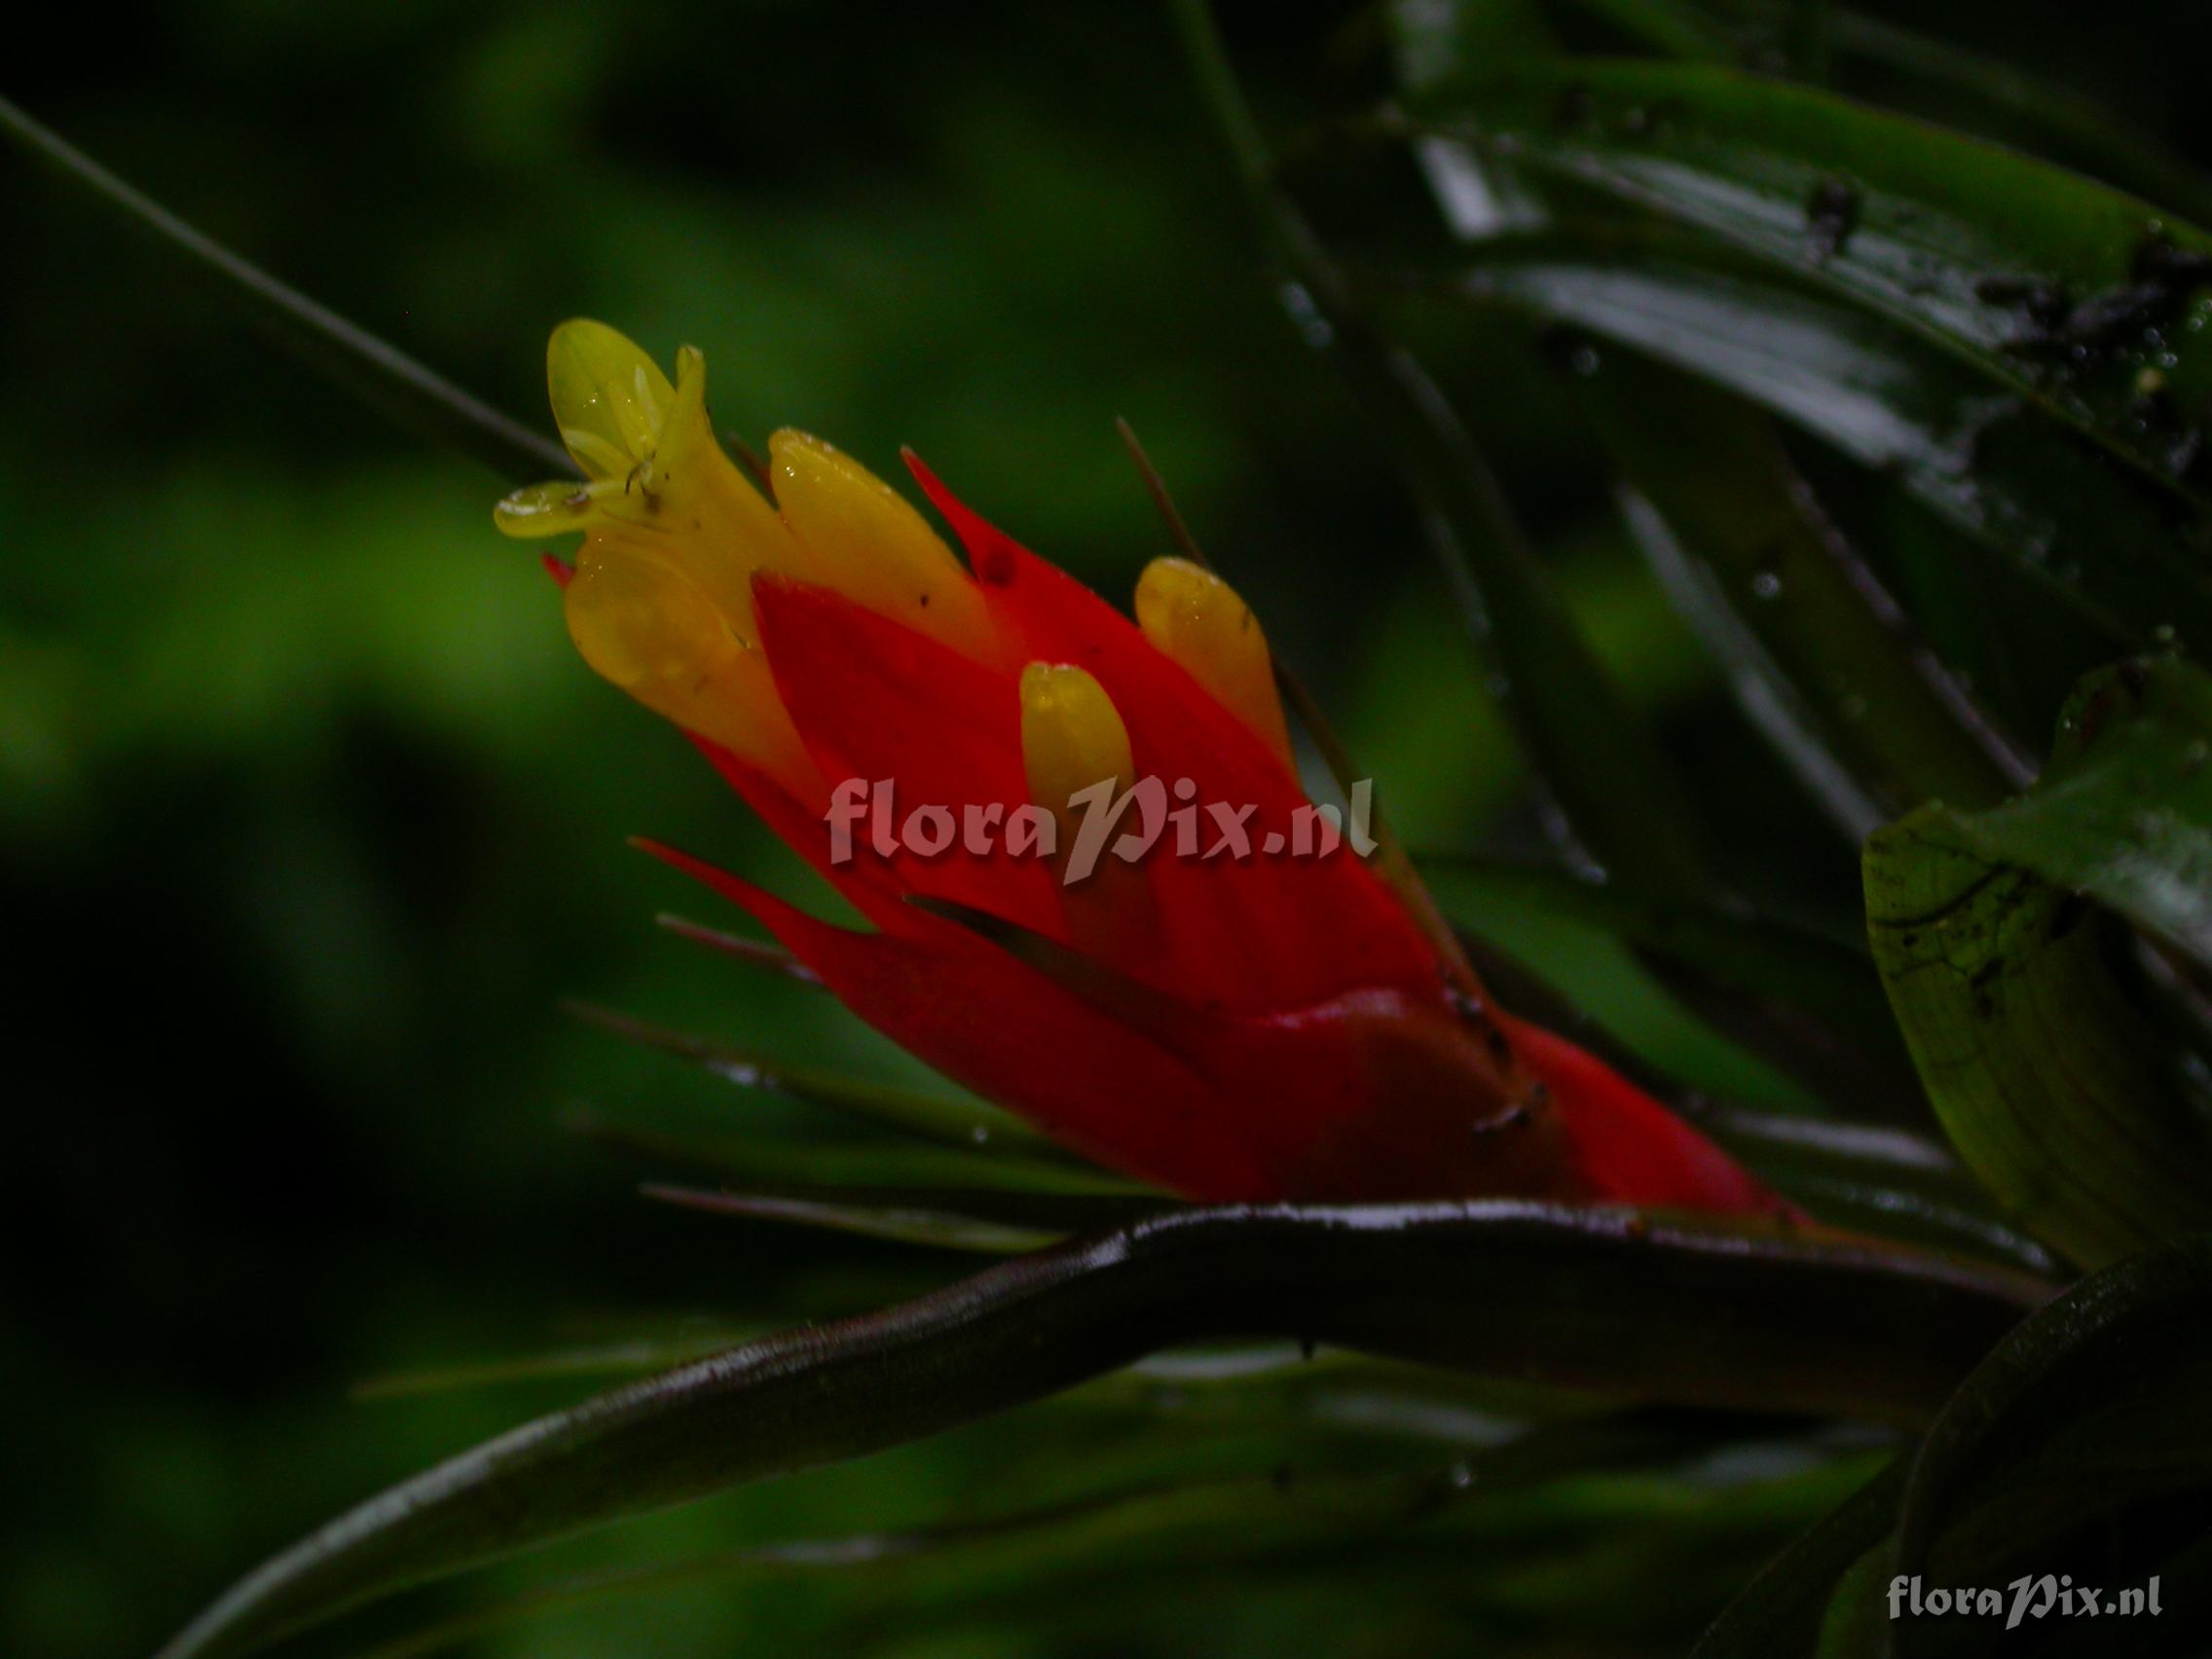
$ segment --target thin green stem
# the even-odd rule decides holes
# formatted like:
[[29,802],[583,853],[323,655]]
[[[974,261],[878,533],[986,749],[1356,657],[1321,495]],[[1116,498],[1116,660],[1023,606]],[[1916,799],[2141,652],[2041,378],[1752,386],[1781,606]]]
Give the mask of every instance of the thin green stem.
[[300,360],[396,424],[479,461],[515,483],[570,474],[575,469],[559,447],[472,396],[421,363],[249,263],[124,181],[10,102],[0,98],[0,135],[79,187],[181,262],[182,267],[244,311],[256,327]]

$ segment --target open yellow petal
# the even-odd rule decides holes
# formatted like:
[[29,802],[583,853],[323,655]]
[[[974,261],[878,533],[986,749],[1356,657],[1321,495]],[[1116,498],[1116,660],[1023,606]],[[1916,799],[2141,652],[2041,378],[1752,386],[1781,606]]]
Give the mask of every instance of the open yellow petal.
[[1253,611],[1228,584],[1203,567],[1179,558],[1160,558],[1147,567],[1136,589],[1135,610],[1139,625],[1153,645],[1191,674],[1211,695],[1262,738],[1287,768],[1295,765],[1269,645]]
[[635,464],[651,458],[675,396],[669,379],[640,347],[610,326],[580,317],[559,325],[548,343],[547,374],[550,402],[563,442],[589,479],[622,478]]
[[572,640],[591,668],[655,712],[766,770],[798,792],[812,768],[774,686],[765,657],[733,633],[721,608],[682,571],[644,553],[594,541],[583,548],[565,595],[566,617]]

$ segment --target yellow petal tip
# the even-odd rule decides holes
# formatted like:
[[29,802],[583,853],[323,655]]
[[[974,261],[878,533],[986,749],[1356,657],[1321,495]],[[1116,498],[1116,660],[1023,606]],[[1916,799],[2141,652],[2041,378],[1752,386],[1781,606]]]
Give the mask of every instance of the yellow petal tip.
[[547,370],[549,399],[564,443],[589,478],[617,478],[652,456],[677,395],[670,380],[640,346],[608,325],[579,317],[557,326],[548,342]]
[[1288,767],[1293,759],[1269,645],[1252,610],[1228,583],[1213,572],[1188,560],[1164,556],[1152,562],[1141,575],[1134,600],[1139,627],[1154,647],[1182,667],[1210,694],[1256,734]]
[[1093,676],[1079,666],[1034,661],[1024,667],[1019,681],[1020,729],[1025,771],[1032,801],[1056,815],[1066,815],[1073,796],[1106,780],[1124,790],[1133,780],[1133,758],[1126,727],[1108,693]]

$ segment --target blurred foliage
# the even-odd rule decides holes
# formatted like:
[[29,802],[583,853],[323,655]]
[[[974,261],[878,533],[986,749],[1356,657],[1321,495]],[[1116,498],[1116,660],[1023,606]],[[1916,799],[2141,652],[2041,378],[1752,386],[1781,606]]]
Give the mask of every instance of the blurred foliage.
[[[598,1383],[761,1328],[866,1309],[949,1279],[962,1259],[642,1203],[633,1179],[665,1166],[566,1133],[563,1105],[601,1104],[674,1137],[742,1134],[800,1150],[861,1132],[802,1100],[726,1086],[566,1017],[565,995],[901,1084],[917,1069],[800,986],[699,951],[648,920],[703,902],[620,843],[644,830],[748,869],[796,873],[676,737],[574,662],[543,576],[489,529],[490,475],[411,445],[277,357],[106,219],[12,157],[0,162],[7,400],[0,408],[0,908],[18,960],[5,1060],[33,1238],[0,1356],[16,1503],[0,1526],[0,1648],[28,1655],[145,1652],[230,1576],[366,1492]],[[1513,747],[1386,457],[1278,314],[1273,275],[1164,17],[1127,4],[904,6],[288,7],[217,0],[102,19],[97,52],[41,57],[2,91],[208,233],[527,421],[539,418],[539,344],[564,315],[605,315],[664,355],[686,340],[709,351],[725,426],[804,425],[879,463],[903,441],[1021,537],[1117,596],[1162,540],[1110,421],[1132,422],[1203,539],[1328,706],[1412,844],[1534,858],[1545,844]],[[1646,1651],[1686,1641],[1762,1560],[1868,1472],[1864,1438],[1837,1447],[1738,1421],[1668,1423],[1651,1471],[1617,1467],[1446,1503],[1511,1425],[1560,1410],[1461,1382],[1297,1382],[1277,1415],[1208,1412],[1204,1385],[1122,1375],[1039,1411],[669,1514],[489,1575],[492,1591],[702,1557],[666,1591],[459,1635],[480,1654],[763,1651],[823,1640],[913,1653],[1299,1652],[1325,1627],[1334,1651]],[[1452,393],[1597,657],[1714,814],[1715,866],[1790,926],[1848,940],[1860,926],[1855,837],[1761,745],[1624,527],[1579,386],[1530,307],[1391,307]],[[1961,670],[2038,754],[2063,696],[2113,645],[1943,522],[1804,445],[1789,454]],[[1804,1112],[1817,1096],[1788,1051],[1706,1021],[1678,962],[1635,934],[1467,873],[1458,914],[1656,1068],[1733,1100]],[[2186,158],[2211,155],[2199,18],[2052,4],[1946,8],[1946,34],[2124,109]],[[1369,107],[1391,84],[1382,10],[1306,1],[1222,8],[1240,75],[1271,119]],[[1446,266],[1421,182],[1401,156],[1339,170],[1330,151],[1298,183],[1325,208],[1356,200],[1364,255]],[[2037,113],[1866,57],[1863,18],[1831,42],[1851,89],[2034,143]],[[560,1349],[546,1377],[355,1401],[363,1380]],[[1568,44],[1623,51],[1660,8],[1559,6]],[[733,1550],[948,1525],[977,1534],[756,1559],[713,1570]],[[489,1604],[424,1591],[393,1630]],[[1759,7],[1717,7],[1729,29],[1798,42]],[[1297,1502],[1308,1507],[1367,1540],[1325,1548]]]

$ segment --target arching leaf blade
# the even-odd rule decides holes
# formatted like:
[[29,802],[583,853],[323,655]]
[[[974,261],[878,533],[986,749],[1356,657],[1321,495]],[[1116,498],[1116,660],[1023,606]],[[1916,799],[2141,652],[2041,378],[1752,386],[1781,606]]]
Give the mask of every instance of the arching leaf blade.
[[2166,1050],[2115,976],[2094,907],[2026,869],[1991,860],[1969,818],[1937,805],[1921,810],[1870,838],[1864,854],[1866,911],[1875,959],[1934,1106],[1962,1156],[2006,1205],[2008,1217],[2084,1265],[2099,1266],[2212,1223],[2212,1152],[2159,1057]]
[[[2168,1249],[2132,1258],[2078,1283],[2012,1332],[1976,1367],[1932,1425],[1913,1458],[1899,1510],[1895,1569],[1903,1575],[1925,1574],[1941,1562],[1946,1532],[1974,1497],[2007,1476],[2036,1476],[2038,1460],[2055,1441],[2080,1428],[2084,1410],[2109,1402],[2115,1392],[2146,1379],[2157,1383],[2199,1377],[2212,1356],[2212,1244],[2199,1236]],[[2171,1410],[2127,1416],[2150,1435],[2182,1433],[2200,1446],[2205,1429],[2202,1390],[2192,1391],[2195,1410],[2177,1422]],[[1943,1650],[1941,1621],[1901,1621],[1895,1635],[1900,1655]],[[2170,1486],[2170,1457],[2156,1456],[2145,1463],[2153,1493]],[[2127,1482],[2106,1471],[2105,1498],[2116,1503],[2126,1495]],[[2010,1528],[1992,1534],[2008,1554],[2018,1541]]]
[[916,1138],[982,1155],[1058,1160],[1068,1156],[1031,1127],[997,1108],[889,1084],[847,1073],[779,1061],[747,1049],[665,1028],[618,1012],[572,1000],[563,1006],[574,1016],[609,1032],[681,1058],[741,1088],[764,1090],[813,1102]]
[[1690,1659],[1773,1659],[1774,1655],[1804,1651],[1821,1627],[1825,1609],[1836,1583],[1890,1535],[1908,1474],[1908,1462],[1900,1456],[1766,1567],[1701,1636]]
[[1919,505],[2007,559],[2119,648],[2146,648],[2165,637],[2212,638],[2212,576],[2184,535],[2199,518],[2162,498],[2155,487],[2015,397],[1994,391],[1959,361],[1829,297],[1806,291],[1785,274],[1754,275],[1704,258],[1688,258],[1666,239],[1560,230],[1486,243],[1479,259],[1446,281],[1442,291],[1477,303],[1507,306],[1574,327],[1725,387],[1898,484]]
[[[1424,125],[1693,230],[1849,302],[1956,356],[1989,384],[2070,424],[2158,486],[2201,510],[2208,497],[2194,459],[2201,446],[2176,442],[2201,424],[2212,349],[2189,339],[2187,321],[2206,281],[2212,237],[2106,186],[2010,151],[1811,89],[1716,66],[1586,60],[1516,63],[1447,85],[1419,100]],[[2141,368],[2171,361],[2170,431],[2138,408]]]
[[1017,1260],[893,1310],[756,1342],[537,1420],[390,1490],[252,1572],[166,1648],[165,1659],[234,1652],[385,1593],[630,1514],[686,1501],[726,1486],[898,1444],[1059,1389],[1169,1345],[1219,1335],[1289,1336],[1426,1362],[1609,1388],[1655,1400],[1919,1420],[1992,1341],[2047,1293],[2041,1280],[1920,1253],[1748,1229],[1500,1200],[1363,1208],[1238,1207],[1179,1212]]
[[1517,522],[1493,469],[1442,389],[1413,356],[1376,328],[1327,249],[1274,176],[1273,164],[1235,79],[1205,0],[1174,0],[1171,7],[1198,86],[1220,124],[1264,232],[1290,278],[1285,295],[1302,336],[1334,365],[1416,500],[1427,538],[1486,672],[1502,691],[1501,706],[1550,804],[1546,828],[1569,856],[1659,893],[1707,895],[1720,888],[1699,809],[1674,765],[1598,657]]
[[1895,601],[1812,498],[1763,414],[1734,394],[1630,353],[1601,353],[1575,382],[1585,407],[1631,488],[1624,510],[1633,536],[1681,612],[1724,664],[1752,723],[1768,728],[1810,791],[1856,840],[1895,813],[1936,797],[1964,807],[1990,805],[2026,781],[2031,771],[1912,630]]

